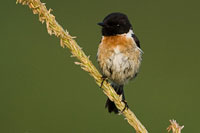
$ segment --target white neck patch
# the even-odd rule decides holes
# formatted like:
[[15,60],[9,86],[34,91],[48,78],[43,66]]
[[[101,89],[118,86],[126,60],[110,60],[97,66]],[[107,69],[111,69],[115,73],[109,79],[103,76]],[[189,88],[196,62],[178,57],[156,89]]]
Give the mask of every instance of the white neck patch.
[[128,33],[122,34],[123,35],[124,35],[129,38],[132,38],[133,33],[134,34],[133,30],[130,29]]

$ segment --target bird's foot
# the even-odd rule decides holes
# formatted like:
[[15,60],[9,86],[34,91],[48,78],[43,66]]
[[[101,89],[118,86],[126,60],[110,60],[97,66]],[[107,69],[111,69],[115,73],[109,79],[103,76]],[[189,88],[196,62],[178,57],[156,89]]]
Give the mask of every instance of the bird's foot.
[[102,78],[102,80],[100,88],[102,88],[102,86],[105,80],[106,81],[108,82],[107,78],[104,74],[101,78]]
[[123,110],[121,112],[123,113],[126,109],[130,108],[129,107],[126,100],[122,100],[123,103],[124,101],[125,106]]

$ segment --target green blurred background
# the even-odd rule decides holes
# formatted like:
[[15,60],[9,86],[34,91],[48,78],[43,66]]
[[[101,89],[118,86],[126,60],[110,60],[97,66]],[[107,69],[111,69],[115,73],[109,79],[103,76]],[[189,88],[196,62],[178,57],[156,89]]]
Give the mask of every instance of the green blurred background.
[[[112,12],[122,12],[127,14],[133,25],[134,30],[141,42],[141,46],[144,52],[143,60],[139,75],[136,79],[125,86],[125,94],[130,107],[145,126],[149,132],[156,133],[166,132],[166,128],[169,124],[169,119],[176,119],[181,125],[185,125],[183,132],[188,133],[200,132],[199,123],[200,103],[200,83],[199,79],[200,71],[200,58],[199,54],[200,44],[200,39],[199,35],[200,27],[200,1],[194,0],[189,1],[177,0],[160,1],[158,0],[151,1],[145,0],[102,0],[98,1],[92,0],[69,0],[45,1],[47,8],[52,8],[57,21],[74,36],[78,36],[76,40],[97,67],[96,56],[97,48],[101,38],[100,28],[97,24],[108,14]],[[1,2],[0,9],[1,40],[0,49],[0,133],[123,133],[128,133],[133,132],[132,127],[128,125],[123,116],[111,114],[104,108],[106,97],[96,84],[92,78],[78,66],[74,64],[75,58],[70,58],[70,53],[68,49],[60,48],[59,41],[56,37],[48,35],[44,24],[42,25],[38,20],[38,16],[32,14],[32,11],[26,6],[16,5],[14,0],[5,0]]]

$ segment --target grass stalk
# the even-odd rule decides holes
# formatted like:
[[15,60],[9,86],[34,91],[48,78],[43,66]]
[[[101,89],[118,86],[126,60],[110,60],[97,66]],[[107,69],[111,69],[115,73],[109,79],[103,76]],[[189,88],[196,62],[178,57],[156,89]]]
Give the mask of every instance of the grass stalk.
[[[32,8],[33,14],[38,14],[39,16],[39,21],[46,24],[47,31],[50,35],[54,35],[60,39],[60,43],[61,47],[65,48],[65,47],[69,48],[71,52],[73,57],[76,57],[79,61],[80,62],[75,62],[75,64],[80,65],[82,69],[88,72],[95,80],[98,86],[100,86],[102,81],[102,76],[96,68],[89,59],[89,56],[86,56],[86,55],[82,50],[80,46],[78,45],[74,39],[76,37],[73,37],[65,30],[60,26],[56,20],[54,15],[52,14],[51,13],[52,9],[47,10],[45,3],[41,3],[40,0],[17,0],[16,3],[19,3],[23,5],[28,5],[31,10]],[[131,126],[135,129],[137,133],[149,133],[146,129],[131,110],[126,108],[122,113],[125,118]],[[118,95],[110,85],[109,83],[105,82],[104,82],[102,87],[103,91],[108,97],[109,99],[115,103],[117,108],[121,111],[124,109],[125,105],[122,101],[122,97]]]

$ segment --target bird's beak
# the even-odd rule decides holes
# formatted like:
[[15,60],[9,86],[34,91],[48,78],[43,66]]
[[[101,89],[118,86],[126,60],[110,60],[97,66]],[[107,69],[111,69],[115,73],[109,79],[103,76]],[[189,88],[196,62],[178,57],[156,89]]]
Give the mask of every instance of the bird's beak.
[[97,24],[101,26],[103,27],[106,25],[102,22],[101,22]]

